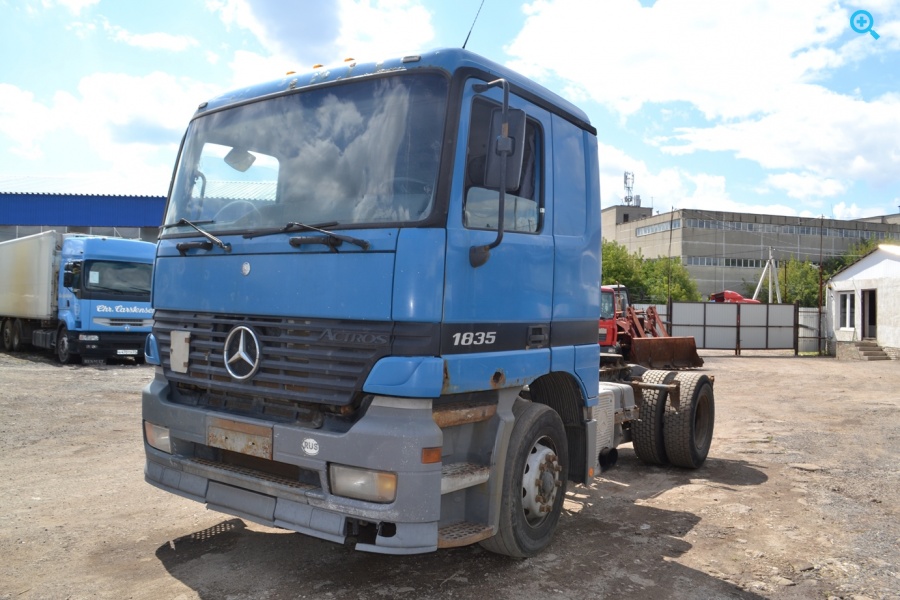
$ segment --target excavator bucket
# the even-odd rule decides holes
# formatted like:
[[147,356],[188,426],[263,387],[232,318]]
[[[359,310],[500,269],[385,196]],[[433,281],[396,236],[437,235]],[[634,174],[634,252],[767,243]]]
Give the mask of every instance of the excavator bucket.
[[631,352],[630,361],[640,365],[655,369],[679,369],[700,367],[704,364],[703,360],[698,354],[694,337],[639,337],[631,340]]

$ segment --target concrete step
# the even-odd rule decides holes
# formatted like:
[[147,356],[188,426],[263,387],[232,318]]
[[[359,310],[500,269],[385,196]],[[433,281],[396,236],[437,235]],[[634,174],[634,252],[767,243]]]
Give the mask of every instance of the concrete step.
[[891,360],[890,356],[883,353],[880,355],[873,355],[861,356],[862,360],[872,361],[881,360]]

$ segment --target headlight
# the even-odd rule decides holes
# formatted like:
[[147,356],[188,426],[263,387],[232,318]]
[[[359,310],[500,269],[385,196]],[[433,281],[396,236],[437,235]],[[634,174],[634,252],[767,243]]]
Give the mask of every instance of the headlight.
[[599,340],[601,341],[605,341],[607,337],[607,333],[608,333],[606,329],[600,329],[599,332]]
[[95,334],[79,334],[79,340],[82,341],[99,341],[99,335]]
[[148,444],[154,448],[167,453],[171,454],[171,443],[170,432],[168,428],[163,427],[144,421],[145,436]]
[[391,503],[396,499],[397,478],[396,473],[385,472],[358,468],[334,464],[330,464],[329,471],[332,493],[341,496],[380,503]]

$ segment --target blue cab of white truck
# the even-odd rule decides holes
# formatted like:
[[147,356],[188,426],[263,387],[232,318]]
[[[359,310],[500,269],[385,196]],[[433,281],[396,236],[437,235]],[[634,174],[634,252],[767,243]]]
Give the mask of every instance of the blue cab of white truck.
[[0,270],[4,284],[0,297],[0,324],[5,351],[19,351],[29,345],[54,351],[61,363],[70,363],[82,358],[91,360],[126,359],[143,362],[145,340],[151,329],[152,319],[150,291],[155,244],[138,240],[76,234],[65,234],[49,231],[0,243]]
[[617,407],[636,413],[631,385],[619,383],[598,393],[601,240],[596,132],[583,112],[561,97],[505,68],[465,50],[451,49],[375,62],[350,61],[233,92],[201,104],[187,129],[173,176],[155,264],[153,299],[156,320],[147,344],[147,359],[158,368],[142,394],[147,482],[229,514],[374,552],[408,554],[476,543],[508,556],[533,556],[551,542],[568,482],[585,483],[598,471],[598,459],[629,435],[612,416]]

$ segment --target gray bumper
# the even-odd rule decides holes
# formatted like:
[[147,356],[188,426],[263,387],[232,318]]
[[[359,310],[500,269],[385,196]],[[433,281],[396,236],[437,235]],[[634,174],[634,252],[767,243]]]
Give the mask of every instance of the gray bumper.
[[[169,429],[173,444],[173,454],[165,453],[146,445],[145,480],[156,487],[206,504],[208,508],[265,525],[284,528],[338,543],[347,542],[349,521],[378,524],[378,534],[372,543],[356,543],[358,550],[394,554],[428,553],[437,549],[441,499],[441,464],[421,464],[422,448],[441,446],[442,434],[432,417],[430,400],[404,399],[378,397],[361,420],[348,431],[341,433],[233,416],[167,402],[168,383],[159,373],[143,392],[143,419]],[[238,422],[272,429],[272,459],[318,474],[318,484],[290,481],[245,469],[216,463],[193,455],[194,444],[207,445],[209,427],[224,416]],[[397,497],[391,504],[382,504],[336,496],[329,492],[328,463],[336,463],[397,473]],[[315,441],[317,452],[313,455],[303,450],[304,443],[311,439]]]

